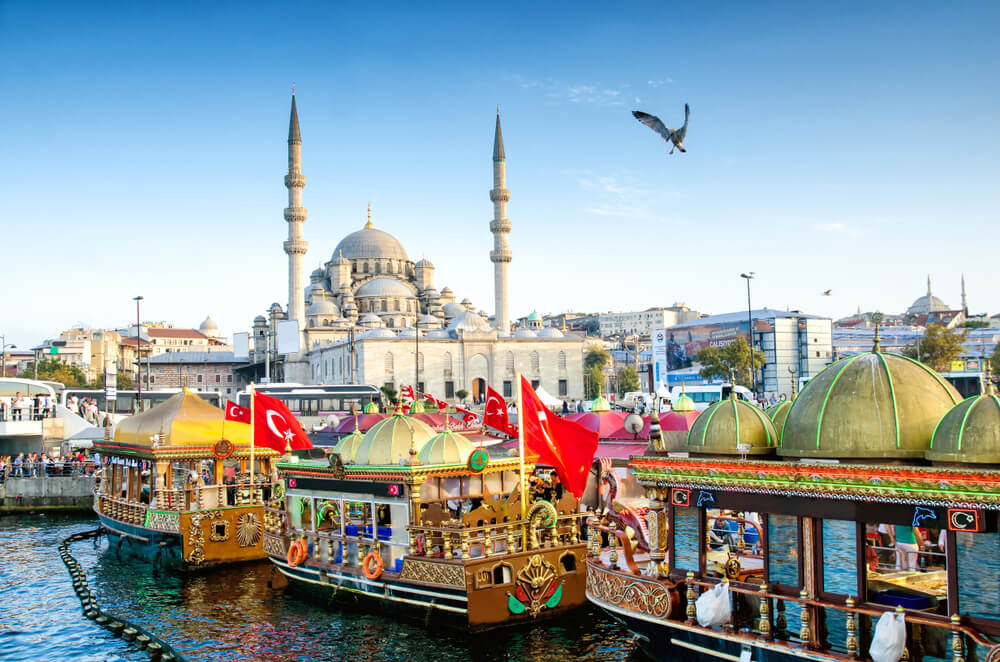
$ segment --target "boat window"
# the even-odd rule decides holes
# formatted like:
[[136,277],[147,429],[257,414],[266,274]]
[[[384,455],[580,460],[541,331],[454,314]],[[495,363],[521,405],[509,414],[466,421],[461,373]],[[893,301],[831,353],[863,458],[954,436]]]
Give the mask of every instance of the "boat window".
[[981,618],[1000,619],[1000,533],[980,533],[956,532],[956,558],[958,566],[958,588],[960,613]]
[[560,562],[562,566],[564,572],[569,573],[575,572],[576,568],[576,558],[574,554],[569,552],[560,557]]
[[[943,531],[904,524],[868,523],[865,527],[865,565],[868,600],[874,603],[947,615],[947,568],[945,552],[945,535]],[[966,575],[975,585],[969,590],[980,594],[985,584],[978,570]]]
[[493,568],[493,584],[498,585],[511,583],[512,577],[511,567],[506,564],[499,564]]
[[707,535],[709,547],[706,558],[706,575],[716,577],[728,577],[735,580],[759,583],[763,581],[763,567],[761,549],[761,531],[759,523],[759,516],[755,513],[711,509],[706,511],[707,523]]
[[856,522],[844,520],[823,520],[821,549],[823,554],[823,591],[845,595],[855,595],[857,591],[856,557],[857,553],[856,532]]
[[699,571],[699,510],[692,507],[674,506],[673,536],[673,566],[680,570]]
[[767,515],[767,529],[768,551],[767,557],[768,571],[768,583],[799,587],[799,541],[798,524],[796,516],[780,515]]

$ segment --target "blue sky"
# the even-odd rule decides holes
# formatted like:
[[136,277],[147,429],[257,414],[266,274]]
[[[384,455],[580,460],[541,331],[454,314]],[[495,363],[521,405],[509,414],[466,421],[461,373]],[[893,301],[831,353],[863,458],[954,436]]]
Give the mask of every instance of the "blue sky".
[[[304,141],[306,273],[329,258],[340,237],[362,226],[369,200],[376,226],[399,237],[415,261],[423,255],[435,262],[438,281],[485,310],[493,310],[489,190],[495,105],[501,104],[508,173],[513,313],[634,309],[683,301],[703,312],[724,313],[746,305],[741,271],[755,270],[754,304],[842,317],[860,307],[898,313],[923,292],[928,271],[937,296],[958,307],[960,274],[965,272],[972,312],[998,312],[1000,296],[994,265],[997,253],[1000,48],[995,34],[1000,8],[996,3],[578,3],[420,3],[337,3],[33,3],[0,0],[0,212],[5,236],[0,301],[7,341],[30,345],[80,321],[93,326],[122,325],[134,317],[133,295],[145,295],[144,317],[195,326],[210,312],[227,334],[245,329],[272,301],[287,301],[283,182],[290,87],[295,82]],[[628,113],[639,108],[677,125],[686,101],[693,108],[686,154],[666,155],[669,147]]]

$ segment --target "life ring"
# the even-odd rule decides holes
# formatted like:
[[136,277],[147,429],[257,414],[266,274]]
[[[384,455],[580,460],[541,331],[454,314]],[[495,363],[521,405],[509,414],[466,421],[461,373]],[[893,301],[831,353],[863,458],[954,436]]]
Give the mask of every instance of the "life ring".
[[297,567],[308,558],[308,547],[304,538],[299,538],[299,539],[291,543],[288,550],[287,561],[290,567]]
[[[364,557],[362,568],[364,576],[370,580],[376,580],[382,573],[384,568],[384,564],[380,554],[375,551],[371,551]],[[374,568],[372,567],[374,563]]]

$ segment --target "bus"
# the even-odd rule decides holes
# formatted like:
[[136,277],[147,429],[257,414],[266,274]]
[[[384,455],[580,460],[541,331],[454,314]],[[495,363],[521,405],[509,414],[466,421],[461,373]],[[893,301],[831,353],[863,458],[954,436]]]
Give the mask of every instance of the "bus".
[[957,389],[963,398],[979,395],[986,392],[986,374],[982,371],[955,371],[951,372],[940,373],[944,379]]
[[[380,389],[373,385],[306,385],[294,383],[275,383],[255,386],[255,391],[274,397],[280,400],[296,415],[304,429],[308,431],[321,426],[326,418],[331,414],[339,416],[350,412],[353,405],[360,412],[365,405],[373,401],[383,409],[383,396]],[[249,407],[249,388],[238,393],[237,402],[241,407]]]
[[[112,420],[117,423],[120,418],[136,413],[136,401],[138,394],[138,390],[118,390],[116,400],[112,401],[109,409],[104,389],[87,389],[70,387],[65,389],[59,397],[59,403],[65,407],[69,397],[76,396],[78,401],[87,398],[93,400],[102,414],[106,411],[112,415]],[[142,412],[162,403],[182,389],[164,389],[162,390],[142,391]],[[214,406],[222,409],[224,403],[221,394],[216,392],[205,392],[193,390],[198,396]]]

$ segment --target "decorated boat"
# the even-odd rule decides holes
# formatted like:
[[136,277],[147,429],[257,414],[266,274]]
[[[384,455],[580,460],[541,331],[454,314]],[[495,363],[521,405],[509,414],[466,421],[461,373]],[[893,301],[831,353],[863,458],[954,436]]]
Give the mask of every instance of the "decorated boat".
[[223,563],[263,559],[262,538],[264,501],[271,497],[271,461],[280,455],[275,450],[251,446],[250,426],[226,421],[224,412],[185,389],[151,410],[120,421],[112,438],[93,442],[101,458],[101,479],[95,489],[94,510],[115,547],[147,557],[159,564],[182,568],[197,568]]
[[297,586],[318,594],[325,600],[344,599],[355,605],[359,599],[379,609],[389,608],[424,622],[428,619],[463,630],[478,630],[538,621],[585,604],[585,544],[581,535],[579,501],[556,481],[528,481],[534,468],[531,458],[514,452],[496,456],[450,429],[437,433],[418,419],[398,412],[363,433],[358,431],[342,440],[326,460],[295,457],[277,464],[283,487],[265,509],[263,546],[279,572]]
[[657,660],[949,660],[1000,661],[1000,533],[1000,400],[991,393],[964,400],[931,369],[904,356],[880,352],[877,342],[873,351],[836,362],[811,380],[793,403],[773,413],[783,421],[777,429],[766,413],[746,402],[728,399],[705,409],[689,430],[683,449],[649,451],[630,460],[631,473],[648,495],[648,550],[641,549],[613,520],[594,516],[587,565],[587,598],[632,630],[646,653]]

